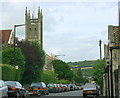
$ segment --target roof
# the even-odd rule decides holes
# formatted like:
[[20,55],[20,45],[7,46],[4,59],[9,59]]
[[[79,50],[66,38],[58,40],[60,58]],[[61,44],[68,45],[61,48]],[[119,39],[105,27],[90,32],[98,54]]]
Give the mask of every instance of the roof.
[[2,37],[2,43],[7,44],[8,44],[8,43],[12,30],[0,30],[0,37]]

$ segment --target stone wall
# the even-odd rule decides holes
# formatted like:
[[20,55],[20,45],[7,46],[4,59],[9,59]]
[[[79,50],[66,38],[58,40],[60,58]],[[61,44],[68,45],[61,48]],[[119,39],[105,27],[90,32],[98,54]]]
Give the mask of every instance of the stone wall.
[[[109,25],[108,28],[108,49],[109,50],[105,49],[105,59],[107,63],[109,60],[108,68],[108,70],[106,66],[106,68],[105,79],[109,81],[108,82],[107,84],[103,83],[105,84],[105,88],[104,92],[107,90],[106,94],[104,94],[108,96],[108,93],[110,97],[112,95],[111,93],[118,98],[119,98],[120,92],[120,49],[117,47],[120,47],[120,39],[119,35],[120,36],[119,28],[120,27],[116,26]],[[112,64],[112,77],[113,79],[111,80],[111,67],[110,67]],[[107,50],[108,52],[108,59],[107,56]],[[113,88],[111,88],[111,84],[112,85]],[[110,83],[112,83],[111,81],[113,81],[113,84]],[[107,87],[109,87],[108,91],[107,88]],[[111,47],[111,52],[110,50]],[[110,75],[107,75],[108,74]]]

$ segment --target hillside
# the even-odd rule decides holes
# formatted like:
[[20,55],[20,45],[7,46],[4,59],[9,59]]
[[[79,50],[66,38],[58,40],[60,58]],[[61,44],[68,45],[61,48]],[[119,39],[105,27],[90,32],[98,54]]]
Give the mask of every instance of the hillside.
[[79,68],[81,68],[83,75],[84,76],[91,76],[92,74],[92,68],[91,67],[99,62],[97,61],[99,60],[87,60],[89,61],[86,60],[84,61],[72,62],[68,62],[68,63],[71,68],[73,67],[76,68],[74,67]]

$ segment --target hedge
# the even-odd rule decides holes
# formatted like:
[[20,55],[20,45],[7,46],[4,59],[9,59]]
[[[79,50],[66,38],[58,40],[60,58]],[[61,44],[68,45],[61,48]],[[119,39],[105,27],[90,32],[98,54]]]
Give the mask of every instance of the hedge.
[[45,82],[47,84],[52,83],[56,83],[57,79],[56,77],[57,77],[55,73],[52,71],[43,71],[41,75],[41,77],[40,81]]
[[[12,66],[7,64],[0,64],[0,66],[2,69],[2,80],[6,81],[10,81],[19,80],[18,77],[19,75],[15,68],[15,67]],[[16,73],[17,73],[17,74],[16,75]],[[15,79],[15,77],[16,77],[16,78]]]

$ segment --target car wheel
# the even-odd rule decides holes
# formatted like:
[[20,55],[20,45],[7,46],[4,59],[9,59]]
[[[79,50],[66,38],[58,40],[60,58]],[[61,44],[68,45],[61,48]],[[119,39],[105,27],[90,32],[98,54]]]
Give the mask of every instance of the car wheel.
[[83,97],[87,97],[87,95],[83,94]]
[[47,92],[47,95],[49,95],[49,92]]
[[96,95],[99,96],[99,94]]

